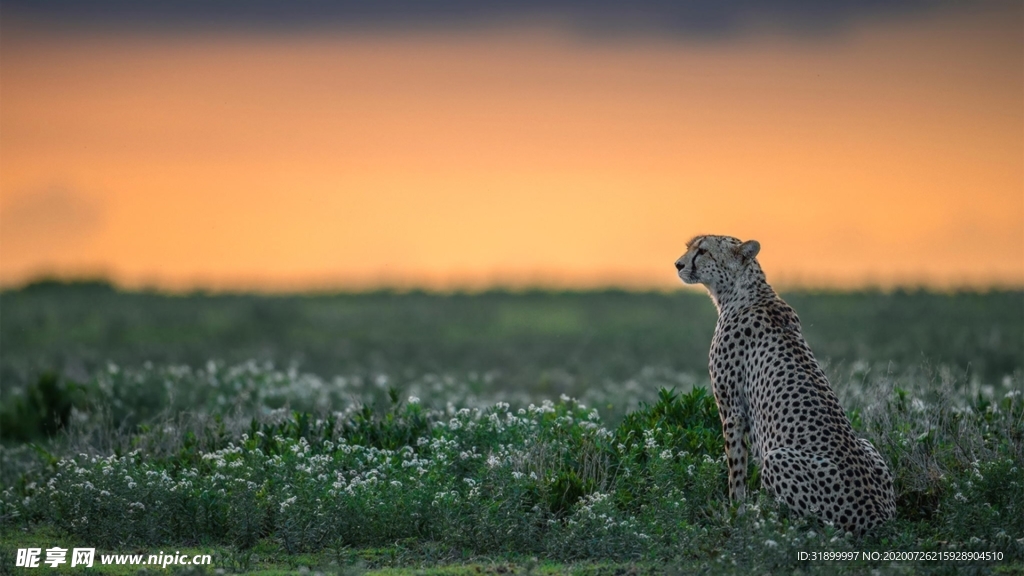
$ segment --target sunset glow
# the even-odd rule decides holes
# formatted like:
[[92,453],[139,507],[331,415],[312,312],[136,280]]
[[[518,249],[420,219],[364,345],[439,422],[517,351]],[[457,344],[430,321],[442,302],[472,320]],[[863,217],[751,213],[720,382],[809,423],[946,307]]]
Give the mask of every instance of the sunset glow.
[[586,39],[541,24],[451,31],[260,33],[249,32],[145,33],[64,30],[6,18],[0,48],[0,283],[10,287],[42,274],[107,276],[127,286],[268,290],[389,285],[437,288],[515,286],[675,288],[674,261],[695,233],[716,233],[760,240],[762,265],[773,283],[819,286],[910,285],[951,286],[1024,286],[1024,32],[1019,4],[984,11],[944,12],[861,24],[826,37],[798,38],[764,31],[729,39]]

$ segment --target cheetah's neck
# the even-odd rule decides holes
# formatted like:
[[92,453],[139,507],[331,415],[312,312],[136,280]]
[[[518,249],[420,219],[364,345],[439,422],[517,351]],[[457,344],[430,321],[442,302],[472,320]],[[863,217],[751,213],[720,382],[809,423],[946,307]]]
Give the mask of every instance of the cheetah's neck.
[[714,289],[709,288],[710,295],[720,315],[727,309],[744,307],[766,298],[771,299],[778,297],[766,280],[765,274],[755,260],[745,267],[734,283]]

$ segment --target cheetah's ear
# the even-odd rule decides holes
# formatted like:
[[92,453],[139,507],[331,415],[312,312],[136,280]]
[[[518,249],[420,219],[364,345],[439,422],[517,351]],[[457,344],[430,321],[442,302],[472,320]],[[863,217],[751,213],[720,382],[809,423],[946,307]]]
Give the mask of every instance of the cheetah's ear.
[[756,257],[760,249],[760,245],[758,241],[754,240],[750,240],[743,243],[735,249],[736,253],[746,262]]

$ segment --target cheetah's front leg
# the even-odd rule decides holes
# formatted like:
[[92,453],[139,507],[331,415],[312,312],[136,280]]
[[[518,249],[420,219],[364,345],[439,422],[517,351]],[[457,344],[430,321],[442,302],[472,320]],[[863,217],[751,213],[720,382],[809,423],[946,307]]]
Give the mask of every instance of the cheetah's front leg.
[[747,450],[744,444],[744,436],[749,432],[749,423],[745,415],[737,410],[724,417],[722,421],[729,474],[729,490],[730,500],[734,503],[738,503],[740,514],[744,511],[743,503],[745,496],[747,461]]

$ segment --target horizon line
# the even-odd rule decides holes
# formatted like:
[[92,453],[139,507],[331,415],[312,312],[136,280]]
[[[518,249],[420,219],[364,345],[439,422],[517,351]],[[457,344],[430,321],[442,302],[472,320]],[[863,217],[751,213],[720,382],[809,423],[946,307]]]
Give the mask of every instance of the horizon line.
[[[667,294],[704,291],[704,286],[681,284],[674,286],[639,282],[627,283],[574,283],[528,282],[454,283],[443,285],[410,282],[314,283],[269,284],[257,285],[205,284],[201,283],[170,285],[158,282],[122,282],[105,275],[74,275],[42,274],[15,282],[0,282],[0,294],[50,288],[92,288],[128,294],[154,294],[172,296],[207,295],[302,296],[356,295],[380,293],[446,295],[470,295],[496,293],[522,294],[539,293],[586,293],[619,292],[642,294]],[[994,282],[986,284],[970,283],[960,284],[917,282],[867,282],[856,284],[783,282],[772,282],[772,287],[779,292],[824,293],[872,293],[921,292],[937,294],[1008,292],[1024,292],[1024,283]]]

